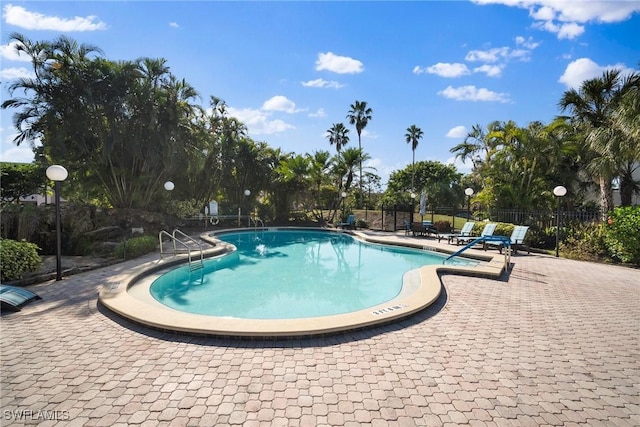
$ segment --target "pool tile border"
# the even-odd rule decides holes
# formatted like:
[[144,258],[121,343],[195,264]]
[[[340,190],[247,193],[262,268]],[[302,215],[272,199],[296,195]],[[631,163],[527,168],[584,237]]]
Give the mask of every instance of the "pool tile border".
[[[162,305],[153,299],[147,289],[154,279],[163,269],[187,262],[187,253],[144,263],[115,277],[116,285],[104,286],[99,293],[99,302],[105,307],[129,320],[155,329],[200,335],[251,338],[289,338],[332,334],[375,326],[403,319],[427,308],[437,300],[442,291],[441,274],[456,274],[499,278],[509,265],[509,259],[503,255],[495,255],[470,249],[469,256],[483,262],[476,266],[435,265],[422,267],[405,273],[401,292],[393,299],[360,311],[337,315],[308,318],[288,319],[243,319],[200,315],[181,312]],[[403,242],[380,236],[373,236],[364,232],[321,229],[318,230],[349,234],[363,241],[424,249],[425,245],[416,239]],[[221,256],[236,248],[216,238],[216,233],[204,233],[199,237],[213,247],[204,251],[204,257]],[[127,290],[134,284],[145,288],[139,293],[147,297],[133,297]],[[274,227],[273,229],[310,229],[297,227]],[[444,249],[433,247],[429,250],[447,253]]]

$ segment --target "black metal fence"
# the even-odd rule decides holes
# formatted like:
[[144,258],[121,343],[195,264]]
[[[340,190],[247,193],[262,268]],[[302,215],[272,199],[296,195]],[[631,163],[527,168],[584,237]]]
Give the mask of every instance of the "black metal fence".
[[[492,221],[524,225],[535,226],[542,229],[556,225],[557,221],[557,210],[547,211],[534,211],[512,210],[496,210],[490,212],[488,219]],[[598,211],[567,211],[561,210],[560,215],[563,223],[570,222],[580,222],[584,223],[600,221],[600,215]]]
[[[412,214],[409,209],[393,208],[376,211],[369,211],[369,220],[371,228],[389,231],[404,229],[404,221],[448,221],[453,225],[456,218],[461,218],[479,221],[487,221],[509,223],[517,225],[527,225],[542,229],[555,226],[557,222],[557,210],[530,211],[505,209],[486,212],[472,212],[468,215],[467,210],[453,207],[439,207],[432,210],[430,209],[422,215],[416,211]],[[600,222],[600,216],[598,211],[562,211],[560,213],[562,223],[573,222]]]

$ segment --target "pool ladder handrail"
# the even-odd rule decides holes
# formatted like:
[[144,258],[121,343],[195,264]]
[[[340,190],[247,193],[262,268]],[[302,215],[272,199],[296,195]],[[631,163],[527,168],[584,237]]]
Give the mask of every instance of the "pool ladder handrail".
[[263,223],[262,219],[256,216],[249,216],[249,223],[250,225],[252,220],[254,225],[254,229],[258,229],[258,223],[260,223],[260,227],[263,228],[265,228],[264,221]]
[[481,236],[469,243],[459,250],[449,256],[443,260],[443,265],[450,259],[455,257],[459,255],[466,250],[474,246],[479,243],[485,243],[489,241],[498,242],[504,245],[505,249],[505,268],[508,268],[510,262],[511,248],[511,241],[509,237],[503,236]]
[[[166,236],[171,239],[173,246],[173,253],[175,256],[178,252],[177,244],[178,244],[184,247],[188,256],[189,269],[192,271],[203,268],[203,250],[202,246],[199,242],[178,229],[175,229],[171,235],[167,231],[163,230],[159,231],[160,257],[162,258],[164,253],[162,237]],[[196,250],[188,245],[187,243],[177,237],[176,238],[176,233],[184,237],[188,240],[195,243],[198,247],[197,250],[200,256],[198,260],[194,262],[192,255],[192,249]]]

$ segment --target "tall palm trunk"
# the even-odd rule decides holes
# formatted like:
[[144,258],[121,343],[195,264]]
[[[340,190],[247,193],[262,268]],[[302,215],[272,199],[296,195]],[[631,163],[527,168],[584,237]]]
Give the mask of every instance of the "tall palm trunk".
[[612,196],[612,189],[611,180],[603,177],[599,178],[600,196],[600,212],[602,221],[606,221],[608,214],[611,209],[613,205]]

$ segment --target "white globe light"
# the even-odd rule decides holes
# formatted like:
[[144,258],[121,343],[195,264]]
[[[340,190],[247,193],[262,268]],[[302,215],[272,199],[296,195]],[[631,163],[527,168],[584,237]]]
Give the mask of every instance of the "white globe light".
[[167,191],[172,191],[175,187],[174,183],[170,181],[166,181],[168,182],[165,182],[164,187]]
[[567,191],[567,189],[563,186],[556,186],[553,191],[554,195],[558,197],[562,197],[566,195]]
[[55,181],[63,181],[68,177],[68,173],[66,169],[62,166],[58,165],[53,165],[49,167],[48,167],[46,171],[46,175],[50,180]]
[[346,192],[342,192],[341,195],[342,198],[345,198],[346,196]]
[[247,196],[249,196],[251,193],[251,191],[247,189],[247,190],[244,191],[244,195]]
[[475,193],[474,192],[473,188],[469,188],[471,187],[467,188],[464,191],[467,196],[471,196]]

